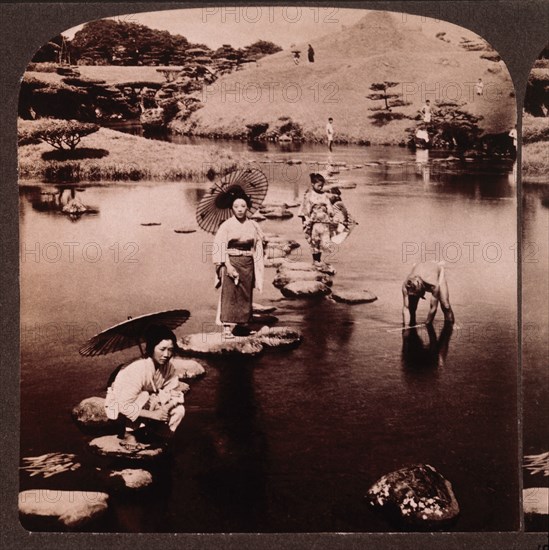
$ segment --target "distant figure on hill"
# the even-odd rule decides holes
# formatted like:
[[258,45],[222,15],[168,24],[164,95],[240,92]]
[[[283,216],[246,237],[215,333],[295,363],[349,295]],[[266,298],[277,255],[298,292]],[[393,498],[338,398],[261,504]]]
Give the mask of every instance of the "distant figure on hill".
[[425,324],[430,325],[433,321],[440,301],[444,316],[445,322],[454,323],[454,315],[449,300],[449,292],[444,269],[443,262],[422,262],[414,265],[412,271],[407,277],[402,286],[403,302],[403,325],[406,326],[406,321],[411,326],[416,325],[416,311],[420,298],[424,298],[425,293],[428,292],[432,293],[429,310]]
[[326,131],[328,147],[330,152],[332,152],[332,148],[334,137],[333,118],[330,117],[326,126]]
[[313,63],[314,61],[314,57],[315,53],[313,48],[310,43],[309,45],[308,43],[308,58],[309,62]]
[[300,56],[300,51],[298,50],[293,50],[292,52],[293,56],[293,60],[296,65],[299,64]]
[[427,124],[431,123],[432,113],[432,108],[430,102],[431,101],[427,99],[420,112],[423,116],[423,122]]
[[484,83],[480,77],[475,85],[475,89],[476,93],[478,96],[482,96],[483,94]]

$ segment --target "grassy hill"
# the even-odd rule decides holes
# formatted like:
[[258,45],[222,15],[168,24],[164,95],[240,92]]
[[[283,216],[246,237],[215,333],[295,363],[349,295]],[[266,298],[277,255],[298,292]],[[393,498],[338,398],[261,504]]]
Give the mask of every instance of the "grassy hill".
[[[204,135],[219,133],[237,135],[245,131],[246,124],[268,123],[270,128],[281,126],[280,118],[287,117],[300,124],[307,139],[324,139],[324,127],[329,116],[333,117],[337,140],[350,141],[368,140],[373,143],[397,143],[405,138],[405,128],[415,124],[410,120],[396,120],[380,127],[372,124],[370,107],[382,104],[365,98],[372,83],[387,80],[401,83],[395,90],[407,92],[404,98],[412,105],[393,109],[414,118],[426,98],[433,100],[458,99],[465,102],[470,113],[484,117],[480,124],[485,133],[507,132],[516,122],[516,108],[512,82],[504,64],[480,58],[482,51],[466,51],[453,42],[449,43],[428,35],[416,27],[404,24],[397,15],[386,12],[370,12],[354,25],[316,39],[313,43],[316,55],[314,64],[307,61],[307,43],[296,43],[295,49],[301,50],[300,64],[294,64],[290,51],[285,51],[263,58],[255,65],[222,77],[202,92],[203,107],[186,122],[177,122],[173,130]],[[480,76],[485,82],[485,97],[478,98],[473,91],[473,85]]]

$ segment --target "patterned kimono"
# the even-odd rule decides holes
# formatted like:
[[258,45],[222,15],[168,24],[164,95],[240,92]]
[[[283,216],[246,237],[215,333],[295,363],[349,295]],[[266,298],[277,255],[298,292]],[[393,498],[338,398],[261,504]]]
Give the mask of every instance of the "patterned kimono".
[[[254,288],[261,292],[262,288],[264,267],[263,258],[263,233],[255,221],[246,219],[243,223],[233,216],[220,226],[215,237],[212,257],[214,264],[222,266],[216,273],[216,288],[221,284],[221,293],[216,320],[217,324],[250,323],[252,315],[252,297]],[[227,259],[239,274],[235,280],[228,276],[225,266]]]
[[313,254],[321,252],[330,248],[331,225],[333,222],[334,209],[328,193],[318,193],[313,189],[309,189],[305,193],[298,215],[302,220],[305,237],[311,248]]

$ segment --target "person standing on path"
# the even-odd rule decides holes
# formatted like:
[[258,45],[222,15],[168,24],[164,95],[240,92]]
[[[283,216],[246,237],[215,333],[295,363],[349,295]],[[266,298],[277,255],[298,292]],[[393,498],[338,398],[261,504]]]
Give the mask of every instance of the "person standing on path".
[[328,147],[330,152],[332,152],[332,148],[334,137],[333,118],[330,117],[326,126],[326,131]]

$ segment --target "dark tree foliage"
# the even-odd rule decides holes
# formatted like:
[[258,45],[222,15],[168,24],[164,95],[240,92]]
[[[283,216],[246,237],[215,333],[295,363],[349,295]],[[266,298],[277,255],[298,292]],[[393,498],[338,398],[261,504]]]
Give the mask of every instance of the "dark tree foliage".
[[400,93],[391,90],[400,84],[398,82],[384,81],[385,82],[372,83],[370,87],[371,92],[366,98],[372,101],[383,101],[382,105],[375,105],[369,108],[369,110],[375,112],[369,117],[375,126],[382,126],[392,121],[407,118],[407,116],[400,112],[393,111],[394,107],[408,106],[410,103],[403,100]]
[[48,42],[41,47],[34,55],[31,61],[37,63],[50,62],[60,62],[60,54],[63,47],[63,38],[61,35],[57,35]]
[[80,142],[82,138],[99,130],[99,126],[91,123],[85,123],[74,120],[65,120],[43,119],[33,124],[26,132],[24,136],[20,135],[20,139],[34,140],[38,139],[47,143],[56,149],[63,150],[65,149],[74,150]]

